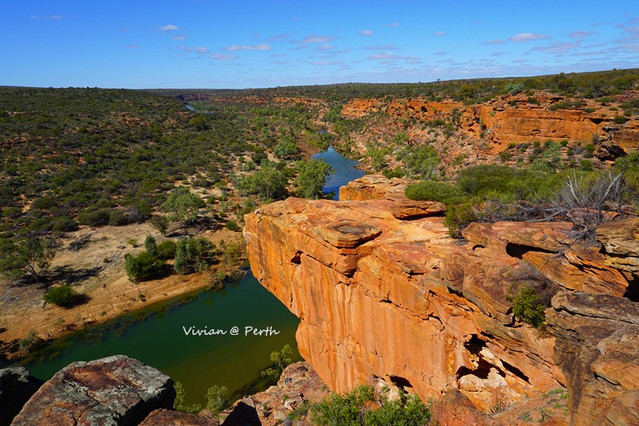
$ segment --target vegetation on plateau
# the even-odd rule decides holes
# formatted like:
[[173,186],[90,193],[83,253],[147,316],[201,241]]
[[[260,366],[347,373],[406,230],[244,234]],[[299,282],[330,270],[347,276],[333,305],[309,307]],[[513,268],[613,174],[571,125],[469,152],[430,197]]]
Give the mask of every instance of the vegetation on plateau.
[[401,393],[399,399],[391,400],[384,395],[377,394],[371,386],[360,386],[345,395],[331,394],[320,402],[310,406],[311,420],[314,424],[323,425],[336,425],[353,426],[368,425],[375,426],[390,425],[421,426],[429,423],[432,417],[429,407],[420,400],[417,396]]

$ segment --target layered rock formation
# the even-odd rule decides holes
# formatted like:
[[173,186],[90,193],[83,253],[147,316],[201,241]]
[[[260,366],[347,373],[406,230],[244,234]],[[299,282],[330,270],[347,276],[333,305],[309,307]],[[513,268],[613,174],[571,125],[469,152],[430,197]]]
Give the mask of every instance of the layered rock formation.
[[154,409],[172,407],[175,396],[172,380],[163,373],[136,360],[122,355],[117,355],[94,361],[73,363],[58,372],[33,395],[14,419],[12,425],[47,425],[66,425],[87,424],[121,425],[138,424]]
[[390,116],[400,119],[410,117],[426,122],[436,120],[452,121],[464,135],[478,138],[482,137],[491,142],[492,150],[496,152],[503,148],[504,144],[551,140],[556,141],[566,140],[570,142],[586,144],[591,143],[593,139],[606,141],[627,151],[639,148],[639,121],[631,120],[623,124],[614,123],[614,119],[619,112],[594,101],[587,101],[582,108],[557,109],[552,106],[565,100],[560,96],[553,95],[538,91],[533,98],[523,94],[499,97],[484,103],[475,105],[466,105],[461,102],[447,100],[438,102],[422,100],[418,98],[395,100],[384,106],[376,99],[354,99],[343,106],[342,113],[345,117],[358,118],[382,110]]
[[[634,249],[637,238],[632,220],[624,224],[624,230],[599,240],[606,246],[594,248],[572,241],[569,223],[532,224],[508,222],[472,225],[464,231],[465,242],[451,239],[441,217],[442,209],[437,203],[411,202],[402,197],[402,183],[378,177],[365,177],[340,191],[340,202],[292,199],[264,206],[246,218],[245,236],[253,275],[302,320],[296,335],[300,352],[333,391],[346,392],[359,383],[375,383],[380,380],[416,391],[422,398],[439,397],[449,390],[457,390],[486,412],[567,384],[570,391],[570,406],[576,423],[585,423],[599,415],[602,407],[608,407],[607,420],[628,417],[639,386],[636,375],[639,358],[632,350],[618,351],[633,332],[634,314],[629,310],[630,319],[614,318],[616,313],[605,313],[608,305],[637,306],[623,295],[632,295],[638,280],[632,269],[639,254]],[[513,318],[511,297],[524,285],[532,287],[554,306],[547,310],[552,333],[543,333]],[[600,329],[585,323],[573,329],[569,325],[572,318],[606,322],[606,327]],[[608,332],[620,328],[609,321],[620,321],[629,327],[621,335]],[[619,361],[623,363],[625,381],[612,372]],[[595,304],[582,302],[592,296],[603,304],[595,309]]]

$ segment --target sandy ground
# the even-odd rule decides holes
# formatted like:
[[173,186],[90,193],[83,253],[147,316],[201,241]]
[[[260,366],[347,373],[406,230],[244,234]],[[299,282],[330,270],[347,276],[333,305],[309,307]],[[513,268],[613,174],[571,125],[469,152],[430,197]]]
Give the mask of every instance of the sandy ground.
[[[198,273],[186,276],[172,275],[167,278],[134,284],[127,277],[124,267],[124,255],[128,253],[137,254],[143,250],[143,242],[147,234],[153,235],[159,243],[166,239],[148,224],[137,224],[119,227],[104,227],[96,229],[82,229],[71,234],[64,240],[49,269],[62,271],[56,283],[68,282],[78,291],[90,297],[88,302],[67,310],[45,302],[41,298],[47,288],[40,283],[19,284],[4,281],[0,283],[0,348],[10,342],[27,337],[32,331],[44,339],[54,339],[81,327],[106,321],[127,312],[133,311],[204,288],[210,284],[208,274]],[[215,243],[240,239],[242,234],[223,229],[212,232],[204,232],[198,236],[205,236]],[[90,242],[78,251],[73,251],[68,248],[70,242],[90,234]],[[133,247],[131,241],[137,240],[139,247]]]

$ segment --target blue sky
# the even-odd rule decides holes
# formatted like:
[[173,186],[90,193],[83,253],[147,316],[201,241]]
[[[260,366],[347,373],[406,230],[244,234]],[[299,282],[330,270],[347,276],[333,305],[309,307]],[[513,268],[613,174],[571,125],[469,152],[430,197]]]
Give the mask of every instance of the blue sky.
[[639,67],[639,1],[442,1],[341,1],[125,0],[4,0],[0,6],[0,52],[2,59],[0,85],[150,88],[238,88],[350,82],[411,82],[483,77],[515,76]]

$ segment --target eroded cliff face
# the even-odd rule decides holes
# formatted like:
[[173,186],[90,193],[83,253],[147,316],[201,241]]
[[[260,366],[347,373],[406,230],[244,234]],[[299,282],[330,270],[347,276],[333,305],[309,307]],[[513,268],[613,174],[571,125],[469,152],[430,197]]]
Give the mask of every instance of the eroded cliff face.
[[[342,189],[339,201],[290,199],[268,205],[246,216],[245,236],[253,275],[302,320],[296,335],[300,352],[333,391],[346,392],[359,383],[375,383],[381,380],[412,389],[425,399],[456,389],[470,399],[474,405],[485,412],[561,386],[569,386],[574,423],[590,423],[604,408],[616,404],[608,418],[621,418],[637,400],[639,355],[631,350],[618,357],[612,355],[639,323],[637,304],[624,296],[632,295],[637,283],[636,248],[638,221],[630,222],[598,248],[584,246],[570,239],[570,223],[516,223],[474,224],[465,230],[465,243],[451,239],[441,217],[445,206],[438,203],[409,201],[403,198],[403,182],[368,175]],[[554,295],[552,308],[547,310],[551,333],[539,331],[513,318],[511,296],[522,285],[532,286],[549,299]],[[618,304],[628,314],[621,319],[596,309],[598,303],[607,306]],[[623,379],[616,373],[600,374],[593,371],[613,370],[611,362],[623,362]],[[581,320],[576,329],[570,326],[573,316]],[[598,362],[609,367],[593,367]]]
[[[633,119],[621,124],[614,122],[614,118],[619,115],[619,111],[590,100],[584,100],[584,107],[577,109],[556,109],[552,106],[564,100],[563,97],[537,91],[533,97],[522,94],[502,96],[481,104],[466,105],[461,102],[446,100],[437,102],[420,100],[419,98],[395,100],[386,105],[375,99],[354,99],[343,106],[342,113],[346,117],[357,118],[381,111],[392,117],[399,119],[412,118],[424,122],[435,120],[453,121],[463,136],[484,140],[489,143],[488,152],[495,154],[511,143],[525,143],[535,140],[544,141],[548,140],[587,144],[595,139],[622,148],[627,152],[639,148],[639,121]],[[631,98],[638,95],[631,93]]]

